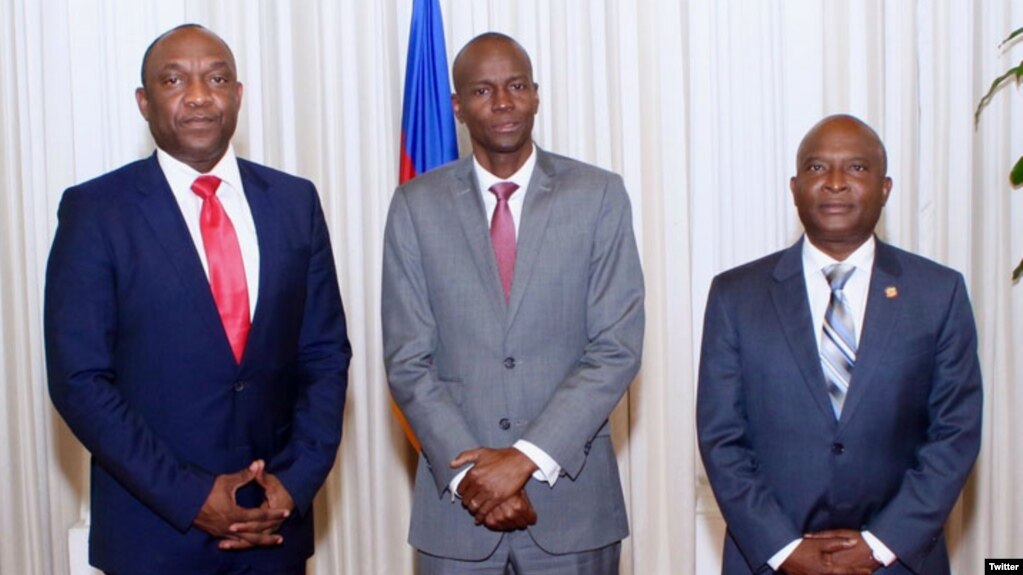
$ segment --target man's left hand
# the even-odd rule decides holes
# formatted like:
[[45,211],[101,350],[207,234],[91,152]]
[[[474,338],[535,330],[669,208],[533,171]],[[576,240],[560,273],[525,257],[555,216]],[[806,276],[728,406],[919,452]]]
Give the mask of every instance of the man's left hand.
[[460,453],[450,464],[453,469],[469,464],[474,464],[459,485],[459,494],[465,507],[475,516],[477,523],[484,523],[488,514],[495,508],[509,498],[521,491],[537,466],[521,451],[512,447],[500,449],[481,447]]

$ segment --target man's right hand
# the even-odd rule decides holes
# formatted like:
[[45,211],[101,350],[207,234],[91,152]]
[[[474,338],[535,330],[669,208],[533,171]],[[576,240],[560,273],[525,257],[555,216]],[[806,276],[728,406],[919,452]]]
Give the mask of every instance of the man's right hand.
[[[255,462],[249,467],[234,473],[218,475],[206,500],[193,522],[196,527],[222,540],[219,544],[220,549],[255,546],[274,546],[283,542],[283,537],[278,534],[264,532],[279,524],[289,514],[286,509],[245,508],[238,505],[235,498],[237,490],[255,480],[258,467]],[[245,531],[232,531],[231,524],[245,523],[255,528]]]
[[523,529],[537,523],[537,514],[533,508],[525,490],[524,488],[516,494],[505,500],[487,514],[482,523],[489,529],[495,531],[511,531]]

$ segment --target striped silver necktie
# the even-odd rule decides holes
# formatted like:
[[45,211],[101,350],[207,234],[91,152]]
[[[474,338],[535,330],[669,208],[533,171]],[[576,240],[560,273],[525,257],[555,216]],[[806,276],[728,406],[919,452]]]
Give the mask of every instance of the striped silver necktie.
[[828,387],[828,391],[836,418],[840,417],[842,408],[847,394],[856,357],[857,347],[852,312],[843,292],[843,288],[855,270],[854,266],[847,264],[833,264],[826,267],[823,271],[832,289],[831,297],[825,314],[820,351],[823,370]]

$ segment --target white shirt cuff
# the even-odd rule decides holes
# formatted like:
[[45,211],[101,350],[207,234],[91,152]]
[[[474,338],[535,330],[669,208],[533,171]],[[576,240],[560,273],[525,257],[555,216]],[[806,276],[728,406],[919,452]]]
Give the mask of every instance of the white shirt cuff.
[[529,458],[538,468],[533,472],[532,477],[537,480],[547,482],[552,488],[558,478],[561,471],[561,467],[552,457],[539,447],[526,440],[518,439],[513,446]]
[[767,563],[774,571],[778,571],[781,566],[794,551],[802,541],[802,537],[793,541],[784,547],[769,559]]
[[458,487],[469,471],[474,466],[470,464],[456,475],[449,484],[449,488],[453,501],[457,498],[461,498],[458,492]]
[[860,533],[867,544],[871,548],[874,559],[881,563],[886,567],[895,562],[897,558],[895,554],[875,536],[870,532],[865,530]]

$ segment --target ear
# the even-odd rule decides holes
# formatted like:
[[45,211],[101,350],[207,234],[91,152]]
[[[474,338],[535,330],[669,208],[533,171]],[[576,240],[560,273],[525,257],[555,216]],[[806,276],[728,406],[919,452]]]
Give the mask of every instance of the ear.
[[452,93],[451,98],[452,107],[456,118],[459,122],[464,124],[464,121],[461,115],[460,102],[459,98],[457,93]]
[[240,82],[236,82],[237,86],[237,98],[239,106],[240,107],[242,101],[244,89],[243,84]]
[[886,176],[884,179],[882,186],[883,192],[883,200],[882,205],[886,205],[893,183],[891,178]]
[[138,87],[135,92],[136,101],[140,112],[144,119],[148,121],[149,119],[149,103],[148,98],[143,87]]
[[790,190],[793,199],[793,203],[796,204],[797,186],[797,178],[794,176],[790,178]]

